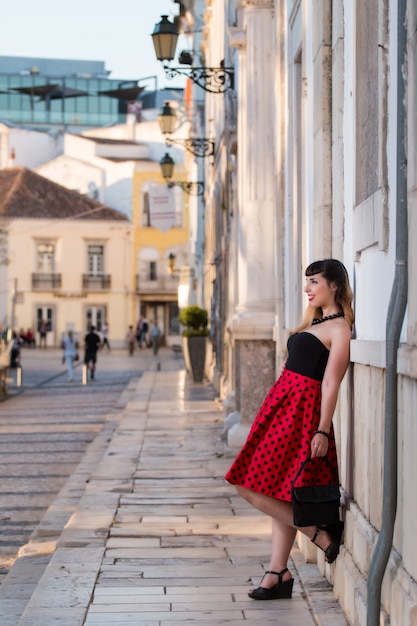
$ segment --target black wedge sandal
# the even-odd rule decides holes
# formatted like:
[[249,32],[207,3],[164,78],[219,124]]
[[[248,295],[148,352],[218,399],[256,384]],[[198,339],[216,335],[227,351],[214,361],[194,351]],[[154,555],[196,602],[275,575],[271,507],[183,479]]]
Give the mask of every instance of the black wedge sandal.
[[269,570],[265,572],[264,576],[267,574],[273,574],[278,576],[278,583],[269,589],[261,586],[248,593],[249,597],[256,600],[290,599],[292,596],[292,592],[294,580],[292,577],[286,581],[282,580],[284,574],[289,571],[287,567],[280,572],[271,571]]
[[[325,553],[325,558],[328,563],[333,563],[336,559],[339,553],[342,540],[344,525],[345,524],[341,521],[327,526],[317,526],[315,533],[311,541]],[[315,541],[321,529],[327,533],[332,541],[325,550],[320,546]]]

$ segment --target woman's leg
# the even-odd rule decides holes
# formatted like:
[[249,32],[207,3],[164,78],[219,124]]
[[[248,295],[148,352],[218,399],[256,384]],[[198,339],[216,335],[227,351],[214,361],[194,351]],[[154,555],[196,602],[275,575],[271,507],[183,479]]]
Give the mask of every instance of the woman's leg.
[[294,535],[298,529],[310,539],[316,538],[314,543],[324,551],[328,548],[331,543],[331,538],[325,530],[321,529],[316,537],[317,526],[295,527],[293,521],[292,503],[254,492],[241,486],[236,486],[237,492],[253,506],[257,509],[278,521],[283,525],[293,529]]
[[72,356],[66,356],[66,362],[68,374],[68,379],[71,380],[73,379],[73,360]]
[[[280,572],[287,568],[289,556],[294,543],[296,533],[296,529],[287,525],[272,517],[272,547],[271,556],[268,568],[269,571]],[[274,574],[265,574],[262,580],[262,587],[269,589],[278,583],[278,577]],[[293,577],[289,570],[282,577],[283,582]]]

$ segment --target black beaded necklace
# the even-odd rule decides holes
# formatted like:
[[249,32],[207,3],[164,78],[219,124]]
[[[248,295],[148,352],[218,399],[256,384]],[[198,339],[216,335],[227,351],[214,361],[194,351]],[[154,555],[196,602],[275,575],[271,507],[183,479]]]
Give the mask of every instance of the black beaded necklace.
[[343,312],[339,312],[334,314],[319,318],[316,318],[312,320],[312,325],[314,325],[322,323],[329,320],[341,317],[344,317],[344,313]]

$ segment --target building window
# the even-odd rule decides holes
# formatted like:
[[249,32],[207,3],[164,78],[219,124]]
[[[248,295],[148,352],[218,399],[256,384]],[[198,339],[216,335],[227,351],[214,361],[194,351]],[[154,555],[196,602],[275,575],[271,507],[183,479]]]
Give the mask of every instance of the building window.
[[104,245],[90,244],[88,247],[88,274],[91,276],[101,276],[104,272]]
[[39,306],[36,310],[37,327],[38,333],[41,327],[45,322],[48,333],[55,330],[54,325],[54,309],[51,307],[43,306]]
[[357,57],[356,70],[356,151],[356,205],[361,203],[377,191],[379,184],[379,157],[380,91],[378,71],[380,48],[380,44],[378,32],[379,24],[379,0],[369,0],[365,3],[361,2],[356,4],[356,53]]
[[97,331],[101,332],[104,321],[106,317],[106,308],[103,306],[94,306],[86,308],[85,326],[86,330],[89,331],[93,325]]
[[55,248],[53,244],[49,243],[39,243],[37,246],[37,271],[40,273],[45,273],[50,274],[54,273],[55,269],[55,264],[54,260],[55,256]]
[[365,3],[356,3],[355,16],[356,22],[355,47],[356,53],[355,100],[355,203],[353,215],[353,238],[356,254],[376,244],[381,251],[388,249],[389,226],[387,161],[388,153],[385,147],[388,141],[388,89],[389,79],[387,50],[389,46],[389,24],[387,3],[382,0],[369,0]]
[[169,303],[169,335],[180,335],[179,313],[179,309],[177,303]]
[[[120,101],[101,92],[110,91],[115,91],[120,88],[120,81],[106,78],[101,79],[72,77],[63,75],[50,77],[42,72],[42,76],[30,75],[22,75],[17,70],[15,74],[5,73],[0,73],[0,110],[3,116],[15,122],[27,122],[61,124],[68,124],[73,123],[91,126],[101,126],[124,121],[126,117],[127,107],[126,101]],[[67,90],[75,90],[76,97],[64,97]],[[79,64],[79,71],[83,73],[85,66],[82,60]],[[136,87],[136,81],[128,81],[126,86]],[[20,93],[9,91],[14,89],[19,89]]]
[[149,193],[144,191],[143,196],[142,217],[142,223],[141,223],[143,227],[150,227],[150,202]]
[[156,261],[151,261],[149,265],[149,272],[150,280],[152,281],[156,281],[157,279],[157,265]]

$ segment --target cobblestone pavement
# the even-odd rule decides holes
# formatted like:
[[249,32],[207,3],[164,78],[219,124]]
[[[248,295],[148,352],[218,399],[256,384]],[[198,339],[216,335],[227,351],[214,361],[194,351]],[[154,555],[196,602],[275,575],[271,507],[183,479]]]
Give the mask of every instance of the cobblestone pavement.
[[157,362],[148,351],[136,352],[133,357],[128,357],[126,351],[99,352],[95,384],[81,385],[81,364],[76,365],[75,382],[68,383],[66,369],[62,362],[62,350],[24,349],[22,353],[22,387],[16,387],[16,373],[11,371],[9,384],[10,398],[0,404],[0,583],[15,559],[21,546],[25,544],[56,495],[82,459],[87,447],[102,430],[103,426],[126,400],[126,389],[130,381],[135,381],[141,376],[144,369],[155,367]]
[[140,377],[133,378],[117,401],[117,408],[98,434],[48,510],[0,587],[0,610],[2,626],[126,626],[130,625],[161,626],[194,622],[200,626],[277,624],[284,626],[347,626],[345,618],[333,596],[331,587],[312,563],[306,564],[295,546],[290,566],[295,579],[293,599],[280,601],[256,602],[248,599],[247,590],[260,581],[270,552],[270,522],[237,496],[233,488],[224,482],[223,477],[233,458],[222,437],[223,411],[208,385],[191,383],[182,369],[182,362],[165,353],[158,362],[150,361]]

